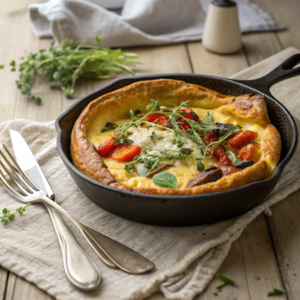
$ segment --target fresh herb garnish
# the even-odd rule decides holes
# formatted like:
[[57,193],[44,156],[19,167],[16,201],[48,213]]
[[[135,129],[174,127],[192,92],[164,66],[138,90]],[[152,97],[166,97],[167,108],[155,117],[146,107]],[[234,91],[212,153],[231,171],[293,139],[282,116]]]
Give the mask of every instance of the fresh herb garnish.
[[161,187],[170,188],[177,188],[177,177],[172,174],[168,172],[161,172],[159,173],[154,175],[152,179],[154,184]]
[[[191,154],[193,150],[189,148],[182,148],[178,151],[174,150],[164,150],[154,149],[152,148],[153,144],[151,144],[143,150],[143,154],[141,155],[137,155],[132,162],[126,164],[124,168],[127,172],[131,173],[131,170],[135,169],[135,165],[138,163],[143,163],[145,167],[149,170],[148,174],[149,173],[156,169],[160,166],[160,162],[162,159],[171,160],[185,160],[187,156]],[[154,152],[150,155],[149,153],[150,151]]]
[[102,134],[104,132],[111,131],[117,128],[119,126],[116,124],[111,122],[107,122],[105,126],[106,127],[101,130]]
[[4,65],[0,65],[0,69],[3,69],[4,67]]
[[[138,54],[121,52],[120,49],[113,50],[108,47],[92,46],[87,45],[86,42],[77,43],[73,40],[65,39],[57,46],[52,42],[48,53],[43,48],[36,53],[30,53],[25,61],[20,64],[19,71],[20,72],[19,79],[16,83],[21,92],[37,102],[41,102],[41,97],[32,94],[32,84],[36,76],[40,74],[45,75],[51,80],[50,88],[63,90],[66,97],[70,98],[73,94],[76,81],[80,78],[101,79],[111,78],[116,73],[123,71],[133,74],[133,71],[125,64],[135,64],[140,63],[129,59],[136,58]],[[13,60],[10,64],[12,68],[11,71],[16,71],[16,62]],[[101,38],[95,37],[96,42],[101,43]]]
[[226,284],[233,285],[236,283],[232,280],[219,273],[217,273],[216,276],[217,278]]
[[268,298],[270,296],[282,295],[285,293],[282,291],[274,288],[273,291],[272,291],[267,294]]
[[222,288],[226,286],[228,284],[225,283],[221,284],[215,288],[218,290],[219,290],[219,293],[222,289]]
[[227,150],[226,153],[228,157],[234,165],[240,162],[240,161],[237,157],[235,153],[231,150]]
[[94,149],[92,150],[97,151],[97,149],[93,143],[89,142],[89,145]]
[[[190,140],[197,144],[201,150],[202,156],[198,158],[197,167],[199,171],[204,171],[204,165],[201,161],[211,157],[215,149],[219,146],[230,136],[240,132],[240,126],[232,125],[230,129],[226,129],[226,133],[221,136],[218,141],[207,144],[203,139],[204,135],[210,134],[211,131],[218,129],[221,123],[214,122],[213,115],[208,111],[202,123],[194,120],[188,119],[184,117],[185,111],[179,110],[183,107],[188,107],[190,102],[183,102],[174,110],[159,106],[158,100],[151,99],[151,103],[145,108],[149,111],[137,120],[134,111],[130,110],[130,120],[116,128],[112,136],[115,145],[128,143],[129,127],[138,127],[143,124],[147,125],[150,128],[159,128],[174,133],[174,142],[179,149],[179,151],[169,150],[160,150],[153,148],[157,139],[157,134],[153,130],[150,137],[152,142],[144,149],[142,154],[135,157],[133,161],[125,165],[124,169],[128,172],[136,168],[136,163],[143,163],[145,168],[151,172],[160,166],[160,161],[164,159],[169,160],[183,160],[189,155],[193,153],[193,149],[185,148],[184,145]],[[164,127],[154,123],[146,121],[147,116],[153,113],[166,115],[169,119],[169,123],[171,126]],[[179,126],[182,124],[181,120],[186,121],[191,127],[186,131]]]
[[19,207],[16,211],[12,213],[6,208],[5,208],[2,210],[3,216],[0,216],[1,222],[4,222],[2,223],[6,224],[10,221],[11,221],[15,218],[15,214],[18,213],[19,213],[20,216],[22,216],[24,212],[25,212],[27,207],[30,206],[30,203],[23,207]]
[[145,177],[149,172],[150,174],[150,169],[146,167],[144,163],[140,162],[138,162],[136,166],[137,172],[140,177]]
[[256,279],[259,280],[260,280],[260,277],[259,276],[255,276]]
[[213,295],[218,296],[218,293],[216,292],[214,292]]
[[205,167],[203,163],[201,162],[202,158],[196,158],[196,160],[198,160],[197,164],[197,168],[199,171],[203,171]]

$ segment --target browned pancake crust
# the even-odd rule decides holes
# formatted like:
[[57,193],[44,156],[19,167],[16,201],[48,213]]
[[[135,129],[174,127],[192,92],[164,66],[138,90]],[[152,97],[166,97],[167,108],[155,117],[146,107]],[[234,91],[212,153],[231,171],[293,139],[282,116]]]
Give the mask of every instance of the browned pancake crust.
[[[89,177],[103,184],[123,190],[148,194],[167,195],[188,195],[212,193],[229,190],[257,181],[262,180],[273,173],[276,166],[280,158],[281,146],[281,141],[279,133],[274,126],[270,124],[266,104],[262,96],[257,94],[248,94],[237,97],[231,96],[226,96],[198,85],[188,84],[182,81],[165,79],[138,82],[104,95],[91,102],[83,111],[75,123],[71,136],[71,153],[74,164],[77,169]],[[228,113],[246,120],[250,120],[267,127],[265,128],[261,145],[262,155],[260,161],[249,167],[241,171],[221,178],[218,181],[191,188],[179,188],[175,189],[169,188],[131,188],[117,181],[101,158],[90,146],[87,139],[86,134],[89,125],[98,113],[108,108],[112,111],[129,110],[130,108],[144,110],[146,105],[149,104],[149,99],[169,99],[168,106],[175,106],[184,101],[190,101],[200,107],[210,109],[219,107],[221,112]]]

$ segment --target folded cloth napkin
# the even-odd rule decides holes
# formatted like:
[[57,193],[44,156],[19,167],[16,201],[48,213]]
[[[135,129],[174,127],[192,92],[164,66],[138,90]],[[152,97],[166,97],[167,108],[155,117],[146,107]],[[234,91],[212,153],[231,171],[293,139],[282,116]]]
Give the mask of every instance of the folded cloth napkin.
[[[298,173],[300,166],[300,145],[286,168],[275,189],[265,201],[245,214],[236,218],[213,224],[183,228],[154,226],[136,223],[108,213],[87,199],[75,184],[68,173],[56,149],[56,133],[53,122],[41,123],[24,120],[14,120],[0,124],[0,144],[4,143],[10,150],[11,144],[8,129],[18,130],[28,143],[55,192],[58,203],[84,224],[124,244],[140,253],[155,263],[156,267],[152,273],[136,276],[112,269],[104,265],[77,230],[67,221],[78,240],[91,256],[100,268],[103,280],[99,290],[89,293],[82,292],[73,287],[66,277],[64,272],[59,244],[51,224],[50,218],[44,206],[36,204],[30,206],[22,217],[18,216],[6,225],[0,224],[0,265],[33,283],[58,299],[74,299],[79,300],[106,299],[143,299],[160,289],[168,300],[190,300],[203,291],[225,258],[233,241],[237,239],[245,227],[262,212],[300,188]],[[299,85],[300,77],[287,81],[296,88],[288,95],[288,85],[275,91],[277,98],[285,100],[285,104],[289,107],[289,102],[300,97]],[[19,202],[12,197],[0,183],[0,208],[6,207],[12,211],[20,206]],[[271,67],[297,51],[290,48],[275,56],[264,62],[266,68]],[[240,72],[238,78],[246,78],[265,69],[254,66]],[[300,120],[297,124],[300,130]]]
[[[121,15],[115,13],[104,8],[103,5],[108,5],[106,0],[51,0],[45,3],[33,4],[29,6],[29,13],[33,32],[39,37],[53,37],[55,41],[60,42],[66,38],[70,38],[76,41],[89,40],[94,44],[94,39],[97,35],[103,39],[103,44],[112,47],[143,45],[154,45],[199,40],[202,38],[206,12],[209,6],[210,0],[145,0],[125,0]],[[264,11],[250,0],[240,0],[238,3],[240,25],[242,32],[273,30],[279,30],[285,28],[276,22],[268,13]]]

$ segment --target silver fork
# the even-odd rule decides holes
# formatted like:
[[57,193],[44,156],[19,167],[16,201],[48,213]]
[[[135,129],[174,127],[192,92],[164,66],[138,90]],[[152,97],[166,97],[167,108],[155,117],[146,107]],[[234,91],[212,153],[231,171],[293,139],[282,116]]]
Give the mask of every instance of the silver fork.
[[[65,215],[74,224],[87,240],[92,248],[97,252],[94,246],[93,242],[121,269],[126,272],[133,274],[143,274],[153,269],[154,264],[136,252],[122,244],[82,224],[75,218],[55,202],[54,202],[45,194],[47,193],[43,191],[31,181],[22,170],[4,145],[3,145],[7,153],[10,158],[11,162],[8,159],[0,149],[0,154],[8,165],[12,172],[9,171],[0,159],[0,165],[5,172],[9,177],[17,186],[21,193],[17,192],[11,185],[4,173],[0,167],[0,179],[8,191],[15,197],[22,202],[27,204],[28,203],[42,202],[53,207]],[[12,174],[13,172],[15,176],[15,179]]]

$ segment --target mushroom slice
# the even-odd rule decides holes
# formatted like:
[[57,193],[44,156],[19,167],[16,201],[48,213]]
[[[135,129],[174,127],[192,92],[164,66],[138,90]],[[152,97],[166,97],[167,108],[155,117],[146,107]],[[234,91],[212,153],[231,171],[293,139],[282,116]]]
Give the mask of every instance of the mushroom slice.
[[212,182],[216,181],[222,177],[222,170],[216,167],[211,167],[204,170],[204,171],[198,174],[188,183],[187,187],[193,187]]
[[149,173],[144,177],[151,177],[156,174],[162,171],[168,167],[174,166],[170,164],[165,164],[163,165]]

